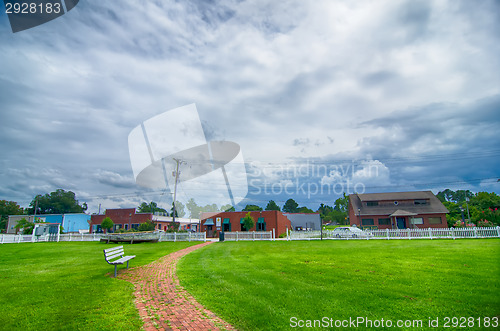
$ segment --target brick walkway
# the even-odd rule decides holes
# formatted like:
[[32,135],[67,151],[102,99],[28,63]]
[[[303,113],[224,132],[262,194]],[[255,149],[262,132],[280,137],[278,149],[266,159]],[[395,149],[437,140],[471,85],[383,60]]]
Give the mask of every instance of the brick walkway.
[[145,330],[234,330],[233,327],[202,306],[188,293],[179,285],[179,281],[175,273],[177,261],[183,256],[212,242],[207,242],[175,252],[145,266],[133,268],[124,271],[117,277],[131,282],[135,287],[136,305],[143,320]]

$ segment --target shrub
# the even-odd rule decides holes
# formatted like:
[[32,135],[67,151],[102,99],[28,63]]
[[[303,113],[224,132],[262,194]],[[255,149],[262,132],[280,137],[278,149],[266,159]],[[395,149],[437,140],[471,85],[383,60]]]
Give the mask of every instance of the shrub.
[[151,220],[147,220],[146,222],[140,224],[138,230],[139,231],[154,231],[155,229],[155,225]]

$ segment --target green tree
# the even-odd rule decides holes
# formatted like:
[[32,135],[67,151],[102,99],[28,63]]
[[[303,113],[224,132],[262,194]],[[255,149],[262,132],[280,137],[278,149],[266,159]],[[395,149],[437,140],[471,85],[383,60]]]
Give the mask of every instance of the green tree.
[[223,205],[220,207],[220,211],[223,212],[228,212],[235,211],[235,209],[232,205],[228,204],[227,205]]
[[262,208],[256,205],[246,205],[246,207],[241,211],[262,211]]
[[157,212],[164,213],[168,216],[169,215],[167,211],[163,208],[160,208],[157,204],[156,202],[151,202],[148,204],[144,202],[138,207],[138,213],[153,213]]
[[493,192],[492,193],[484,192],[479,192],[473,196],[470,200],[470,205],[477,206],[480,210],[485,211],[488,209],[493,208],[498,208],[500,205],[500,196]]
[[474,195],[471,191],[467,190],[461,190],[453,191],[449,189],[445,189],[444,191],[438,193],[436,196],[441,202],[445,202],[446,201],[450,202],[461,203],[466,201],[466,198],[472,198]]
[[282,209],[274,202],[276,201],[270,200],[265,208],[266,211],[279,211]]
[[[177,217],[181,218],[185,216],[186,215],[185,211],[185,207],[181,202],[177,201],[175,203],[175,213],[176,211],[175,217]],[[173,214],[174,206],[172,203],[171,214],[172,216]]]
[[219,210],[218,206],[215,204],[207,204],[201,208],[201,212],[218,212]]
[[138,231],[154,231],[155,229],[155,225],[150,219],[139,225]]
[[347,214],[348,210],[349,201],[349,197],[344,193],[343,192],[343,197],[339,198],[335,200],[335,210],[337,210],[339,211]]
[[15,226],[16,232],[22,229],[22,234],[32,234],[35,224],[27,220],[25,219],[27,218],[21,218],[23,219],[19,220]]
[[82,213],[86,211],[87,207],[86,202],[80,205],[78,201],[75,197],[75,193],[61,189],[57,189],[56,191],[43,195],[37,195],[32,201],[28,210],[31,215],[35,213],[35,206],[37,209],[36,214],[54,214],[77,213]]
[[294,200],[290,198],[285,203],[282,209],[284,211],[282,212],[291,213],[296,213],[298,209],[298,203]]
[[197,205],[193,198],[190,198],[186,204],[186,206],[190,213],[190,217],[193,218],[197,219],[200,217],[201,207]]
[[102,222],[101,224],[101,228],[105,230],[105,231],[111,229],[113,227],[114,223],[111,218],[107,217],[105,217]]
[[249,231],[253,228],[255,224],[255,220],[254,219],[251,215],[249,211],[243,219],[243,223],[245,231]]
[[9,215],[20,215],[24,214],[24,209],[21,207],[15,202],[14,201],[0,200],[0,232],[1,232],[5,229],[6,229],[7,224]]
[[314,211],[307,207],[303,206],[297,209],[297,213],[314,213]]

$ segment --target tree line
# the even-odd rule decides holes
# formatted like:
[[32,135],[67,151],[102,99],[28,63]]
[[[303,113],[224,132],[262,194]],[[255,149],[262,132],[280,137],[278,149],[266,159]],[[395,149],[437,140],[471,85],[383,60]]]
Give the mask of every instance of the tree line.
[[474,193],[469,190],[460,190],[454,191],[448,189],[439,192],[436,196],[449,211],[446,217],[449,226],[464,227],[464,219],[467,226],[494,227],[500,225],[500,196],[493,192],[482,192]]
[[[468,226],[500,226],[500,196],[493,192],[480,192],[474,193],[469,190],[455,190],[445,189],[436,195],[448,210],[447,219],[448,225],[458,227],[464,225],[463,219]],[[9,215],[31,215],[77,213],[84,213],[87,209],[87,203],[80,204],[73,192],[57,189],[56,191],[42,195],[36,195],[27,208],[23,208],[13,201],[0,200],[0,230],[5,231]],[[295,200],[290,198],[281,207],[273,200],[269,201],[264,208],[254,204],[248,204],[241,211],[265,211],[275,210],[287,213],[319,213],[323,223],[329,223],[348,224],[348,196],[344,193],[342,197],[336,199],[332,206],[321,203],[315,211],[305,206],[300,206]],[[181,218],[186,216],[189,211],[189,218],[199,218],[202,212],[216,212],[235,211],[234,207],[230,205],[219,206],[215,204],[199,205],[191,197],[185,205],[179,201],[175,201],[175,216]],[[157,213],[167,216],[172,216],[174,212],[173,204],[169,211],[160,207],[153,201],[148,203],[144,202],[137,207],[138,213]]]

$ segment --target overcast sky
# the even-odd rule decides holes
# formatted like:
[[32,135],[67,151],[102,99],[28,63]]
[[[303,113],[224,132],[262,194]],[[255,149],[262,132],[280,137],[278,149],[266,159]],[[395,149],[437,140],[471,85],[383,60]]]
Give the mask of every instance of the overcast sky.
[[[290,197],[315,210],[321,202],[331,205],[344,192],[372,192],[456,189],[500,192],[500,21],[500,1],[318,1],[179,1],[85,0],[57,20],[13,34],[3,6],[0,21],[0,197],[27,206],[36,194],[45,194],[60,188],[75,192],[79,201],[88,203],[90,213],[100,208],[134,207],[154,199],[166,208],[171,200],[170,192],[149,191],[136,184],[129,157],[128,134],[145,120],[175,108],[195,103],[207,140],[224,140],[239,143],[248,174],[248,194],[239,207],[254,203],[264,207],[271,198],[281,205]],[[222,204],[208,188],[188,191],[180,187],[178,200]]]

